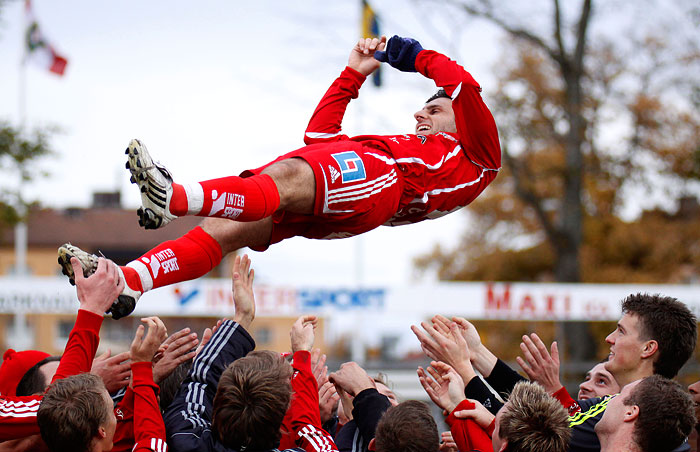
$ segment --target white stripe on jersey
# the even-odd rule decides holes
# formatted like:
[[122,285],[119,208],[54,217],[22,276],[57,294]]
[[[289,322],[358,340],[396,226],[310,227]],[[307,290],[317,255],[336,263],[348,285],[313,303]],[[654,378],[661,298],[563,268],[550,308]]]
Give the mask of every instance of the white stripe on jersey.
[[393,159],[379,154],[375,154],[371,152],[365,152],[365,155],[368,155],[373,157],[387,164],[388,165],[395,165],[396,161]]
[[400,158],[395,160],[398,163],[414,163],[422,165],[427,167],[428,169],[433,170],[439,169],[443,164],[453,157],[459,154],[461,150],[461,146],[457,145],[451,152],[442,157],[440,161],[436,163],[431,165],[426,163],[421,159],[417,157]]
[[309,138],[316,139],[321,139],[332,138],[340,135],[343,133],[340,131],[336,133],[330,133],[310,132],[306,132],[306,136]]
[[361,442],[362,442],[359,435],[359,428],[356,428],[355,431],[352,442],[352,452],[360,452],[361,448]]
[[446,193],[450,193],[461,189],[475,184],[479,182],[482,178],[486,170],[482,169],[482,171],[476,179],[472,181],[457,185],[458,186],[437,189],[431,190],[423,194],[422,198],[415,198],[409,202],[412,203],[420,203],[424,204],[428,202],[430,196],[436,196],[440,194]]
[[205,410],[204,401],[205,391],[207,386],[206,377],[213,361],[237,329],[238,325],[230,321],[225,321],[202,351],[194,363],[190,373],[191,377],[199,381],[193,381],[188,384],[188,389],[185,395],[186,409],[180,412],[184,420],[188,421],[195,427],[199,426],[203,428],[209,428],[210,422],[202,417]]
[[[355,200],[367,198],[375,194],[380,192],[386,188],[390,187],[397,182],[396,172],[393,172],[393,177],[392,177],[384,182],[376,184],[375,186],[356,192],[346,193],[340,198],[328,201],[328,204],[342,202],[355,201]],[[347,197],[350,195],[358,195],[356,196]],[[370,189],[369,193],[365,193]]]
[[367,183],[352,187],[346,187],[339,193],[340,189],[329,191],[328,200],[334,202],[338,202],[339,199],[359,195],[375,189],[388,183],[396,180],[397,176],[395,170],[392,170],[391,172],[374,180]]
[[462,86],[462,82],[460,82],[452,93],[451,95],[451,99],[453,100],[458,96],[461,91]]
[[439,169],[443,164],[455,156],[459,154],[462,148],[458,144],[452,151],[447,154],[442,156],[439,162],[432,164],[425,163],[421,158],[415,157],[411,157],[395,159],[390,158],[369,152],[365,153],[391,165],[399,163],[416,164],[422,165],[431,170]]
[[328,195],[334,195],[342,192],[358,190],[381,181],[383,179],[389,178],[392,174],[396,174],[393,169],[392,172],[370,181],[360,184],[343,187],[331,190],[327,190]]
[[308,425],[299,431],[298,436],[307,440],[314,448],[318,452],[324,452],[336,450],[333,443],[331,443],[326,435],[311,424],[306,424]]
[[40,404],[40,400],[32,400],[27,402],[21,401],[3,401],[0,405],[0,418],[17,418],[36,417],[37,412]]

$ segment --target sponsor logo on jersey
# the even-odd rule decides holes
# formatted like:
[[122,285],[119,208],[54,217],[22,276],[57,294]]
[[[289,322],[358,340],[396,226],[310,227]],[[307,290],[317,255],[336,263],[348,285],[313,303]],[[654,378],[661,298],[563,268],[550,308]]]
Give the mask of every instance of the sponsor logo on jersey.
[[[215,215],[223,218],[235,219],[242,213],[245,203],[245,196],[240,194],[224,192],[220,194],[214,189],[212,192],[212,198],[214,200],[209,216]],[[216,214],[222,211],[224,212],[219,215]]]
[[425,143],[427,139],[427,137],[423,135],[417,135],[417,137],[421,140],[421,144],[425,144]]
[[340,172],[330,165],[328,165],[329,172],[331,179],[331,183],[334,183],[340,175]]
[[155,280],[162,269],[164,274],[174,271],[179,270],[177,258],[174,253],[170,248],[168,248],[151,255],[150,258],[142,257],[142,261],[150,266],[153,277]]
[[366,173],[363,161],[361,159],[357,153],[353,151],[347,151],[340,153],[332,154],[331,157],[333,157],[338,164],[341,173],[342,183],[352,182],[364,180],[366,179]]

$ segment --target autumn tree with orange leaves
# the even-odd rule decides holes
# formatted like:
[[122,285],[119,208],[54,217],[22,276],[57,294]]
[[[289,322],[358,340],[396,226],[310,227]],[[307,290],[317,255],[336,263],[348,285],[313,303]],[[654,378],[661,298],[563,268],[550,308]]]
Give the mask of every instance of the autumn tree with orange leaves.
[[[506,45],[496,69],[498,87],[485,97],[495,117],[501,137],[504,166],[502,173],[468,210],[471,222],[459,246],[449,251],[438,248],[416,260],[420,269],[435,268],[443,280],[551,280],[561,282],[669,282],[690,279],[700,260],[700,211],[694,197],[700,193],[700,53],[697,32],[698,8],[693,2],[682,1],[661,5],[653,1],[628,2],[560,1],[518,3],[483,0],[421,1],[425,4],[447,7],[450,13],[487,21],[504,32]],[[585,348],[586,326],[567,325],[567,333],[580,345],[569,354],[578,359],[592,359],[593,347]],[[650,210],[640,215],[641,207]]]

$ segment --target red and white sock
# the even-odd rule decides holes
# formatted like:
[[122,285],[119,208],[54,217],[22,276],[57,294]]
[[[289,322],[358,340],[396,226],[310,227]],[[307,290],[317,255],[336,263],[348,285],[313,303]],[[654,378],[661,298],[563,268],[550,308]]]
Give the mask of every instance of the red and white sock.
[[188,185],[173,184],[173,193],[170,204],[171,213],[178,216],[187,215],[226,218],[238,221],[256,221],[271,215],[276,211],[280,204],[279,192],[273,179],[267,173],[244,178],[233,176],[210,180]]
[[142,256],[121,268],[124,274],[126,284],[132,289],[143,292],[156,288],[184,281],[195,279],[204,275],[221,262],[222,258],[222,252],[220,244],[200,227],[196,227],[178,239],[164,242],[146,253]]

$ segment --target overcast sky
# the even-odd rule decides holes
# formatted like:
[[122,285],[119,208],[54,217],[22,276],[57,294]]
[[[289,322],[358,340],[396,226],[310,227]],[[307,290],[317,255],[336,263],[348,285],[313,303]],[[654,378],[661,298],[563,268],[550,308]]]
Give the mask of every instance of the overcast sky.
[[[262,0],[253,2],[207,1],[138,1],[102,2],[34,0],[33,9],[45,37],[70,61],[63,78],[29,65],[26,69],[26,122],[29,127],[57,126],[62,130],[50,140],[56,155],[42,165],[51,176],[24,189],[24,196],[51,207],[88,206],[95,190],[121,190],[124,206],[137,209],[140,193],[128,180],[123,151],[131,138],[141,138],[155,158],[165,163],[179,181],[195,181],[236,174],[245,169],[262,165],[283,153],[301,147],[305,126],[319,99],[346,63],[349,52],[360,34],[360,1],[311,1],[295,2]],[[462,213],[412,226],[381,228],[358,239],[327,241],[291,239],[253,257],[259,275],[265,282],[354,284],[359,278],[367,284],[398,284],[412,280],[411,259],[440,243],[451,246],[466,223]],[[497,38],[493,31],[460,18],[444,22],[446,16],[408,0],[377,0],[374,5],[382,20],[383,33],[413,36],[427,47],[447,53],[459,60],[487,88],[491,82],[491,66],[496,56]],[[387,66],[384,70],[385,86],[378,90],[368,84],[361,91],[360,100],[352,103],[343,125],[347,134],[413,132],[413,114],[435,89],[433,83],[418,74],[400,73]],[[18,125],[23,23],[23,1],[11,1],[4,6],[0,35],[0,119]],[[79,246],[81,241],[67,230],[65,239]],[[364,257],[358,274],[357,253]]]

